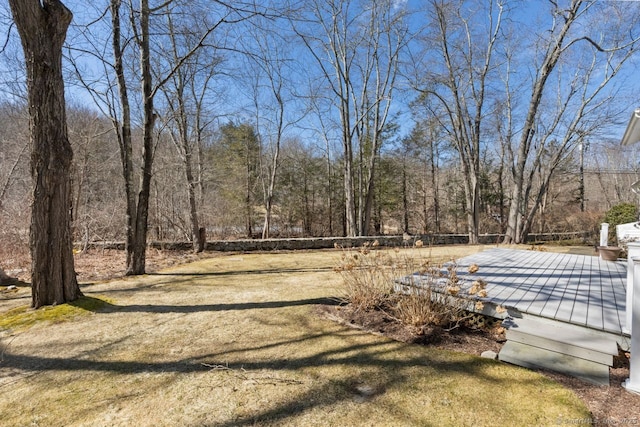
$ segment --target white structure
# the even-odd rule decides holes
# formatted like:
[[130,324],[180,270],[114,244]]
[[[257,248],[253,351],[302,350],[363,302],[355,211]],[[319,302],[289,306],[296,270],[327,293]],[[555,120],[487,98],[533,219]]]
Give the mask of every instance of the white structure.
[[[640,339],[637,338],[640,334],[636,333],[631,339],[631,346],[630,351],[631,355],[630,362],[630,377],[622,384],[629,392],[640,394]],[[631,305],[629,307],[629,298],[627,298],[627,313],[632,312],[632,327],[636,332],[640,330],[640,258],[633,258],[634,279],[632,289],[636,290],[632,295]]]
[[598,244],[602,247],[604,247],[608,246],[608,240],[609,224],[607,223],[602,223],[601,225],[600,238],[600,244]]
[[631,145],[640,142],[640,108],[634,111],[632,115],[626,130],[623,136],[621,143],[622,146]]
[[[640,257],[632,257],[631,252],[633,249],[635,255],[640,248],[640,244],[636,243],[629,243],[628,270],[632,270],[631,278],[628,272],[627,281],[626,316],[627,327],[631,336],[631,341],[630,377],[625,381],[624,386],[628,391],[640,394],[640,283]],[[640,109],[636,109],[633,113],[621,142],[622,146],[634,144],[640,142]],[[635,335],[631,332],[635,330]]]
[[636,222],[621,224],[616,226],[616,233],[619,244],[624,244],[635,241],[640,241],[640,223]]
[[640,242],[628,242],[627,273],[627,282],[626,305],[626,318],[625,326],[623,330],[625,332],[631,334],[633,325],[632,312],[634,290],[637,289],[635,283],[636,283],[635,272],[635,264],[634,260],[640,260]]
[[632,311],[628,308],[632,306],[634,286],[628,286],[634,283],[634,264],[633,259],[637,258],[640,259],[640,227],[638,222],[622,224],[616,226],[616,231],[618,242],[625,242],[623,243],[627,248],[628,255],[627,258],[627,276],[626,315],[624,332],[631,334],[632,326]]

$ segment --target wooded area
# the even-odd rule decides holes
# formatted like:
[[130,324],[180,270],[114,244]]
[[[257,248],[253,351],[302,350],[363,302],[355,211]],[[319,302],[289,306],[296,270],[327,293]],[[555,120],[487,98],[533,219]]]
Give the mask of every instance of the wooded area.
[[[640,3],[628,2],[475,0],[383,1],[334,0],[250,2],[100,0],[89,4],[69,0],[64,3],[74,15],[62,52],[67,98],[68,139],[73,150],[70,211],[74,241],[127,241],[127,274],[144,273],[146,240],[188,240],[201,251],[200,229],[205,228],[207,238],[314,236],[351,236],[412,233],[468,233],[472,243],[483,233],[503,233],[505,242],[523,242],[530,232],[584,231],[595,228],[608,208],[622,202],[638,203],[629,185],[638,179],[638,148],[618,146],[627,120],[636,103]],[[28,247],[31,217],[26,208],[39,201],[31,176],[37,177],[33,158],[43,150],[29,133],[29,106],[38,101],[28,98],[25,61],[11,10],[3,8],[5,42],[1,57],[0,138],[0,242],[7,252]],[[44,10],[60,1],[44,1]]]

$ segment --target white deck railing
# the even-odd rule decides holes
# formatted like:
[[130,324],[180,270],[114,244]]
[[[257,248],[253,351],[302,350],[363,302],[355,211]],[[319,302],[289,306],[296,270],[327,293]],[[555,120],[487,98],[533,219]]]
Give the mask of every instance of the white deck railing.
[[634,254],[640,254],[640,242],[629,243],[629,264],[632,270],[632,281],[627,283],[627,303],[626,307],[627,319],[627,327],[630,333],[634,329],[637,334],[631,334],[631,338],[630,352],[631,356],[630,361],[630,372],[629,377],[623,385],[628,391],[635,393],[640,394],[640,295],[640,256],[632,256],[632,250]]

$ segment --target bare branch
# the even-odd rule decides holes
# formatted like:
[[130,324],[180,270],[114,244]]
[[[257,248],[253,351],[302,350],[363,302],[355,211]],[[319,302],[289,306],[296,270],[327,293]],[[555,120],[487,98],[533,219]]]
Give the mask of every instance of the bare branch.
[[13,23],[15,22],[11,22],[8,29],[7,29],[5,41],[4,42],[1,49],[0,48],[0,53],[4,53],[10,41],[10,38],[11,32],[15,24]]

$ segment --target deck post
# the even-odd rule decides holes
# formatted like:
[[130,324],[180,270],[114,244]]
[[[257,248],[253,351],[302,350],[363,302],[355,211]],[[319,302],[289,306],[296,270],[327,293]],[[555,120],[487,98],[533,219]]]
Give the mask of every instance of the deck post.
[[625,324],[623,327],[623,332],[631,334],[632,330],[632,311],[631,309],[633,300],[634,288],[639,289],[634,286],[634,258],[640,258],[640,242],[629,242],[627,245],[628,249],[627,264],[626,302],[626,311]]
[[640,258],[637,257],[632,259],[634,272],[633,277],[633,283],[627,285],[633,289],[631,305],[627,305],[627,312],[632,312],[632,321],[630,325],[637,333],[631,335],[630,362],[630,373],[628,378],[623,385],[628,391],[638,394],[640,394]]
[[600,246],[604,246],[604,247],[608,246],[608,238],[609,224],[607,223],[601,223],[600,240]]

